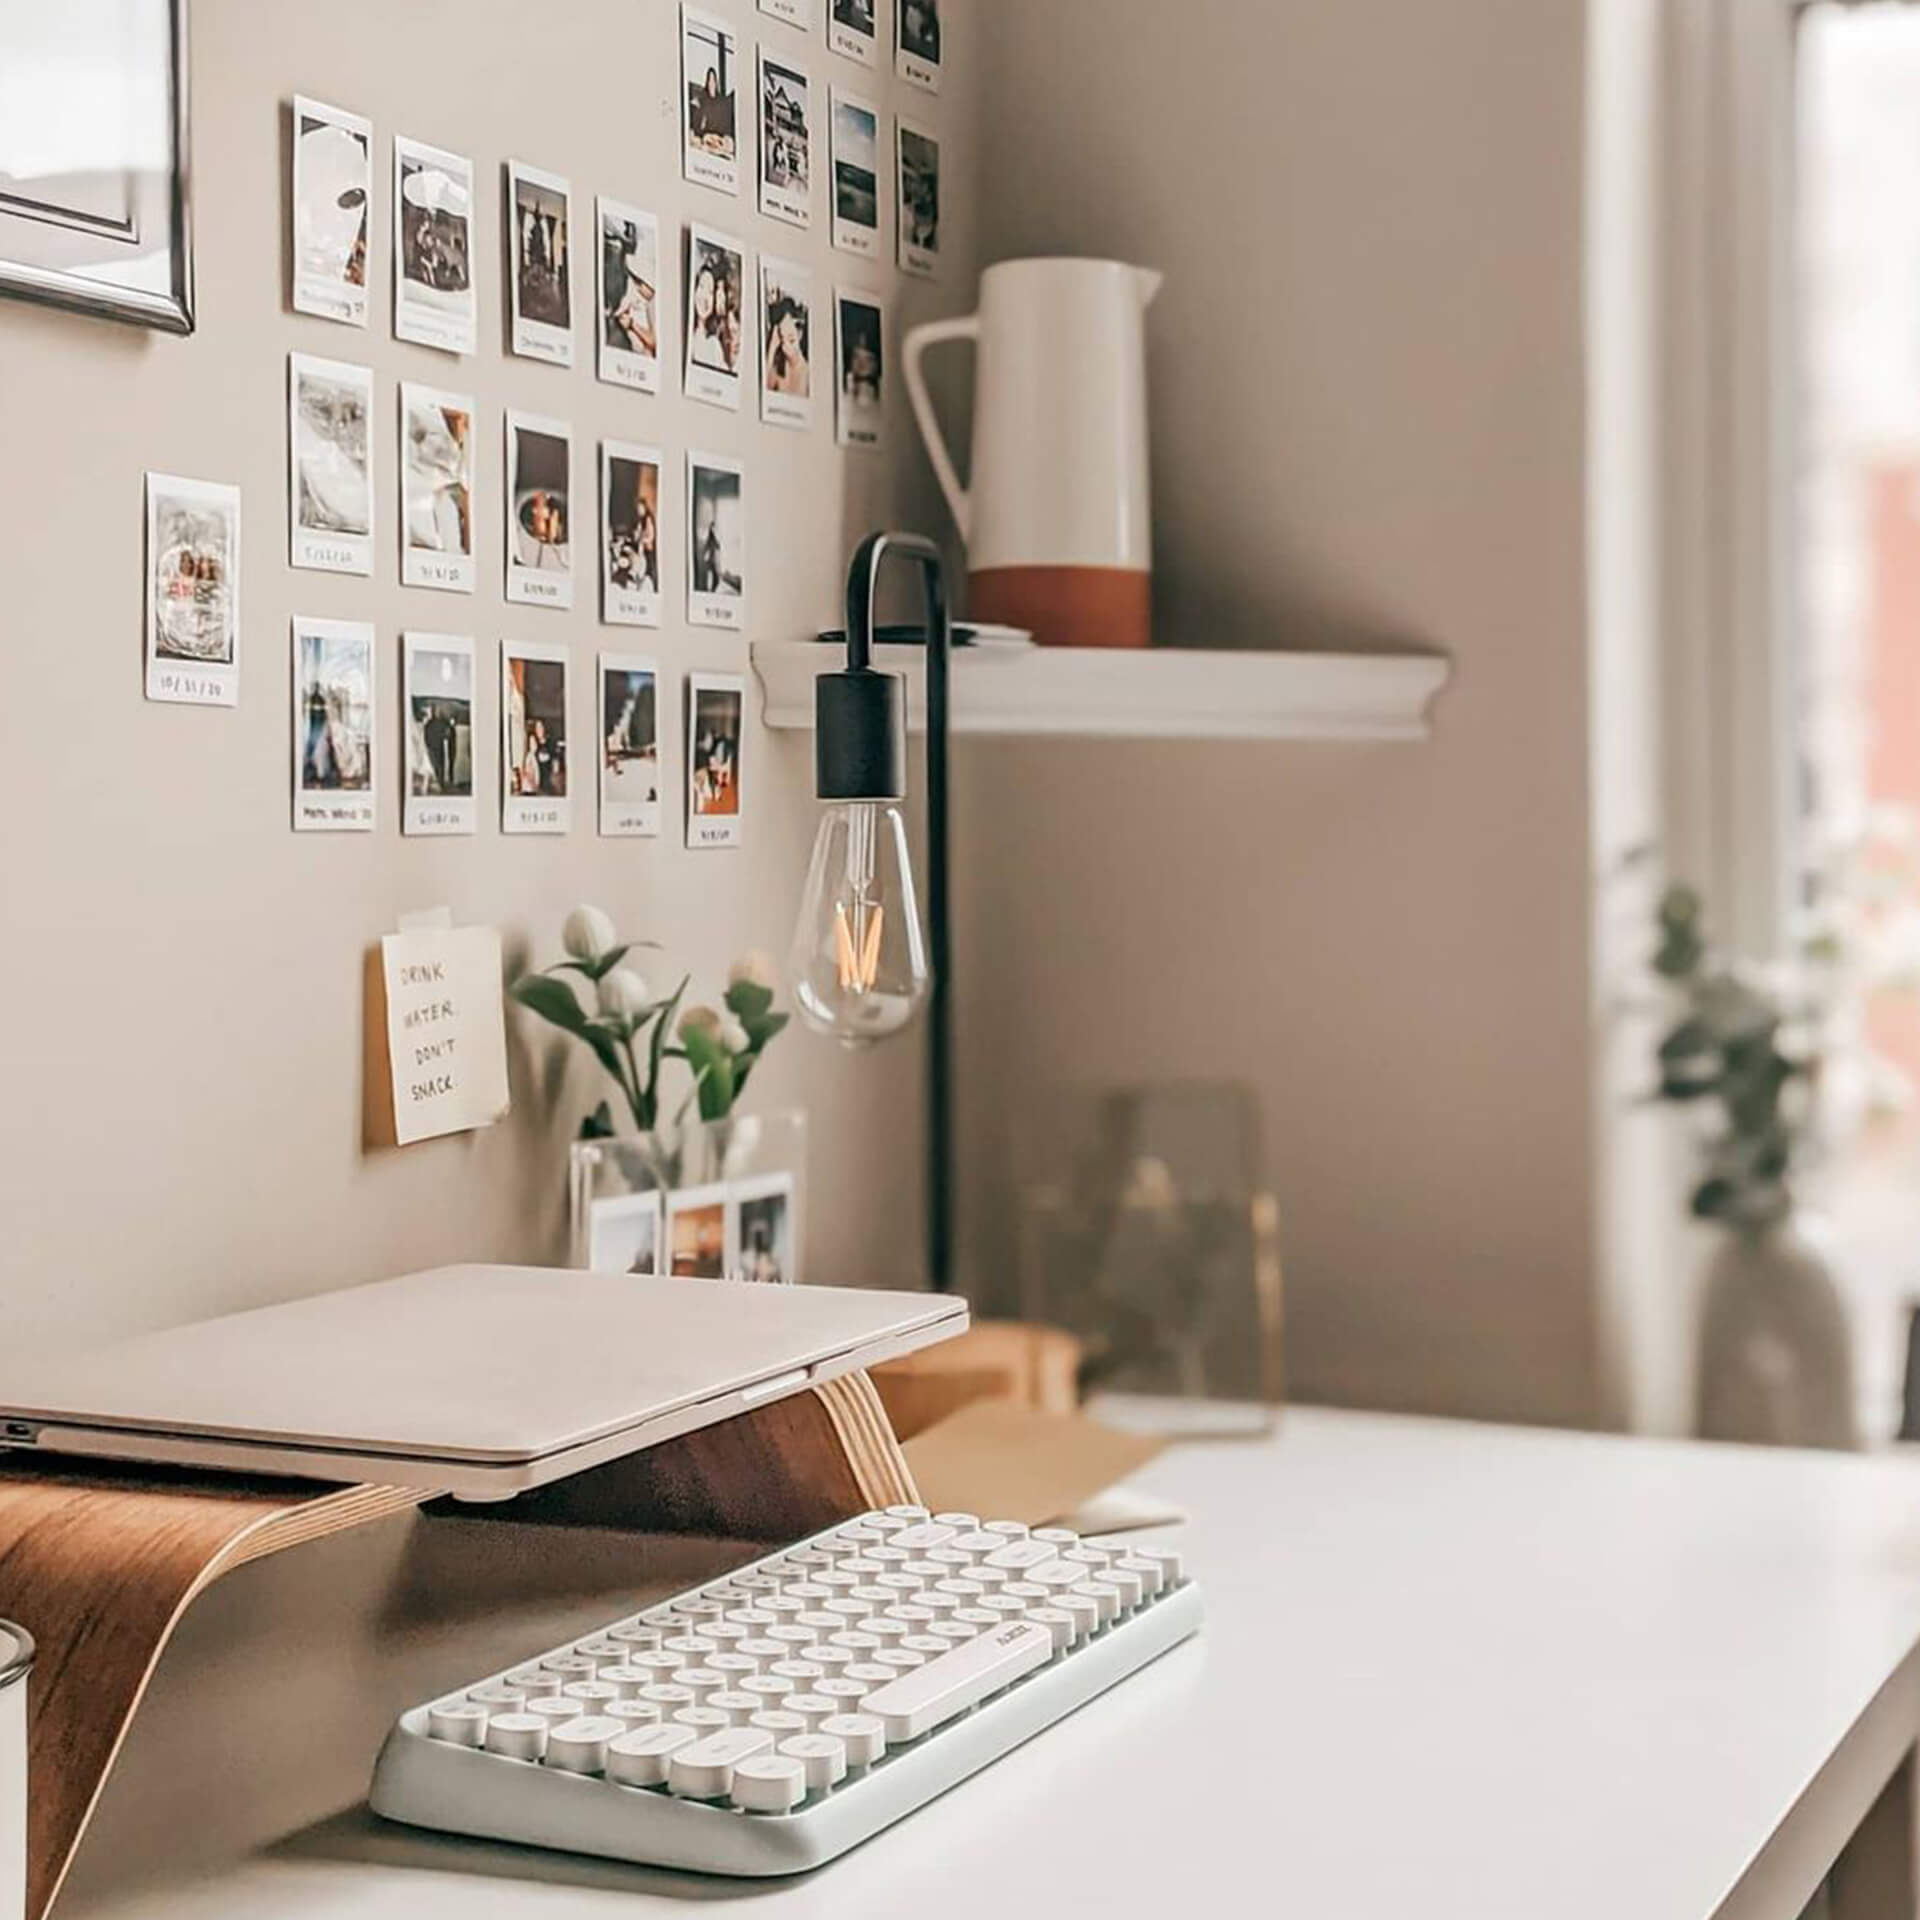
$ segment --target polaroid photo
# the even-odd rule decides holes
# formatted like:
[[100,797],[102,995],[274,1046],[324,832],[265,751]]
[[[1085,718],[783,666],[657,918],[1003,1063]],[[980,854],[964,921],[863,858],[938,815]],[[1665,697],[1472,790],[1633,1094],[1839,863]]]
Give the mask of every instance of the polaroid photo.
[[649,394],[658,393],[661,381],[660,329],[662,312],[659,222],[654,215],[602,196],[597,202],[598,245],[598,332],[597,375],[602,382]]
[[813,274],[805,267],[763,254],[760,261],[761,325],[761,418],[768,424],[804,429],[811,426],[813,418],[811,371],[812,352]]
[[362,327],[368,322],[367,272],[372,198],[372,128],[368,119],[297,95],[293,99],[292,230],[292,303],[296,311]]
[[869,67],[878,66],[877,0],[829,0],[828,41],[831,51]]
[[900,117],[895,125],[899,200],[897,226],[898,264],[905,272],[932,277],[938,271],[940,208],[940,146],[935,134]]
[[796,64],[772,57],[763,46],[759,52],[759,204],[761,213],[804,229],[810,226],[812,199],[812,93],[809,75]]
[[394,333],[399,339],[460,354],[474,353],[478,333],[473,251],[474,176],[471,160],[396,135],[394,142]]
[[411,383],[400,384],[401,572],[406,586],[471,593],[475,584],[474,497],[475,411],[472,396],[444,392]]
[[734,848],[742,844],[741,757],[744,729],[745,681],[741,675],[694,673],[687,678],[687,846],[691,849]]
[[236,487],[147,471],[145,478],[145,692],[150,701],[236,707],[239,695],[240,490]]
[[372,624],[296,617],[292,621],[293,694],[292,703],[293,828],[297,831],[372,831],[375,822],[375,638]]
[[402,831],[409,836],[472,835],[475,831],[476,661],[471,637],[409,631],[402,635],[402,722],[405,745]]
[[740,190],[739,135],[737,107],[738,39],[732,26],[691,6],[683,6],[681,17],[683,124],[683,175],[688,181],[736,196]]
[[733,1182],[729,1193],[734,1217],[729,1228],[734,1261],[730,1270],[735,1279],[754,1284],[794,1284],[797,1280],[794,1216],[795,1183],[792,1173],[780,1172]]
[[571,533],[570,453],[571,429],[566,422],[509,411],[505,417],[506,520],[505,598],[514,603],[570,610],[574,603]]
[[565,834],[571,830],[571,802],[568,763],[568,652],[565,645],[508,641],[501,645],[502,831],[507,834]]
[[599,830],[601,837],[658,837],[662,824],[661,747],[659,725],[659,669],[652,658],[604,653],[599,656],[599,737],[601,745],[599,793]]
[[588,1204],[587,1270],[600,1273],[654,1276],[660,1271],[662,1215],[662,1196],[658,1190],[596,1199]]
[[509,224],[510,352],[563,367],[573,366],[570,188],[567,180],[517,161],[508,161],[505,170],[507,216]]
[[805,30],[811,30],[813,18],[813,0],[758,0],[759,12]]
[[901,78],[912,84],[937,93],[941,85],[942,33],[938,0],[896,0],[897,39],[896,50],[896,69]]
[[697,225],[688,228],[685,392],[690,398],[735,411],[740,407],[741,371],[746,342],[745,251],[742,241]]
[[688,623],[697,626],[740,630],[745,622],[747,529],[743,462],[724,456],[692,452],[688,456],[688,524],[689,530]]
[[602,592],[602,620],[609,625],[656,627],[662,625],[660,523],[663,456],[658,448],[603,441],[600,457]]
[[840,446],[874,448],[881,443],[883,421],[885,308],[879,295],[842,289],[836,292],[837,436]]
[[667,1230],[669,1270],[673,1276],[725,1280],[732,1264],[728,1233],[729,1221],[728,1188],[721,1183],[670,1192],[667,1197]]
[[836,88],[831,93],[830,136],[833,201],[831,243],[835,248],[866,257],[878,257],[879,245],[878,109],[860,98]]
[[289,354],[290,562],[297,568],[366,575],[373,571],[373,512],[372,461],[373,374],[370,368],[296,354]]

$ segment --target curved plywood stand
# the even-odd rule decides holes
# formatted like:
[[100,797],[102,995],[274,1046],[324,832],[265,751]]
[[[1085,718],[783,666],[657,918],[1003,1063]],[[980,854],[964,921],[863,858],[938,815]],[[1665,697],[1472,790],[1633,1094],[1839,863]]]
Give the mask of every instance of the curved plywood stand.
[[[38,1651],[29,1693],[29,1851],[26,1920],[41,1920],[61,1886],[160,1656],[191,1602],[223,1574],[248,1562],[407,1511],[432,1495],[383,1485],[344,1487],[14,1456],[0,1472],[0,1610],[32,1633]],[[913,1481],[869,1379],[856,1372],[498,1508],[462,1506],[462,1515],[510,1514],[514,1519],[750,1538],[797,1538],[865,1508],[913,1499]]]

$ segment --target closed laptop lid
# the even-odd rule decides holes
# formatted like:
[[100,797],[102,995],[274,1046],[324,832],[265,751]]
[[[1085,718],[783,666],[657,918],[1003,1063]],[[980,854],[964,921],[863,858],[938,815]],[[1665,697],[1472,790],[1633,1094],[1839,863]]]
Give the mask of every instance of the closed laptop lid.
[[907,1337],[935,1340],[966,1326],[967,1304],[953,1296],[458,1265],[225,1316],[70,1354],[0,1357],[0,1417],[154,1434],[207,1435],[415,1458],[508,1463],[537,1460],[759,1383]]

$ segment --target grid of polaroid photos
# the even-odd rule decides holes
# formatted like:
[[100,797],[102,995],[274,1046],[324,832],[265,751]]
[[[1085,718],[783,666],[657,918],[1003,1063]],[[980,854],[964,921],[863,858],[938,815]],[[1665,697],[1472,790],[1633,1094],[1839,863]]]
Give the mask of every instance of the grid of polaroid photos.
[[[685,629],[689,641],[750,631],[752,515],[775,508],[756,493],[746,431],[830,432],[848,450],[882,445],[890,369],[886,269],[934,275],[940,266],[942,25],[939,0],[689,0],[676,8],[683,218],[662,219],[663,182],[580,182],[548,155],[478,158],[300,94],[291,101],[289,303],[304,332],[287,357],[287,566],[368,580],[388,573],[422,597],[391,636],[367,620],[295,613],[289,625],[291,824],[295,832],[373,832],[391,817],[407,836],[568,834],[589,811],[604,838],[659,838],[678,820],[690,850],[740,846],[747,784],[744,675],[690,670],[671,681],[648,631]],[[146,475],[145,686],[150,700],[231,707],[241,698],[241,492],[231,485],[151,471]],[[505,245],[504,402],[484,409],[462,367],[483,354],[478,296],[492,244]],[[412,352],[392,371],[326,343],[376,326],[374,239],[382,190],[390,196],[390,332]],[[675,448],[648,416],[647,398],[676,392],[716,418]],[[607,643],[589,658],[565,638],[589,609]],[[498,582],[499,633],[469,612],[491,589]],[[341,615],[338,585],[312,603]]]
[[760,1284],[796,1283],[795,1180],[790,1172],[778,1171],[680,1189],[653,1189],[593,1198],[586,1206],[584,1261],[589,1270],[601,1273],[734,1280]]

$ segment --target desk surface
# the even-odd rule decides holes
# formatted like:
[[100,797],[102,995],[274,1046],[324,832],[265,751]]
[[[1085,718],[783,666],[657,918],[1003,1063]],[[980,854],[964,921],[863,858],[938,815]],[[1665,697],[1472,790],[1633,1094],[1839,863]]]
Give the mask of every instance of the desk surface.
[[281,1920],[587,1920],[681,1909],[825,1920],[889,1912],[936,1920],[1090,1911],[1126,1918],[1251,1910],[1365,1920],[1420,1914],[1490,1920],[1731,1920],[1793,1915],[1913,1740],[1920,1702],[1920,1480],[1903,1464],[1674,1445],[1299,1410],[1273,1442],[1184,1447],[1157,1460],[1137,1482],[1190,1512],[1184,1547],[1212,1608],[1204,1636],[811,1880],[749,1888],[411,1834],[350,1813],[192,1881],[72,1906],[62,1920],[225,1920],[271,1912]]

